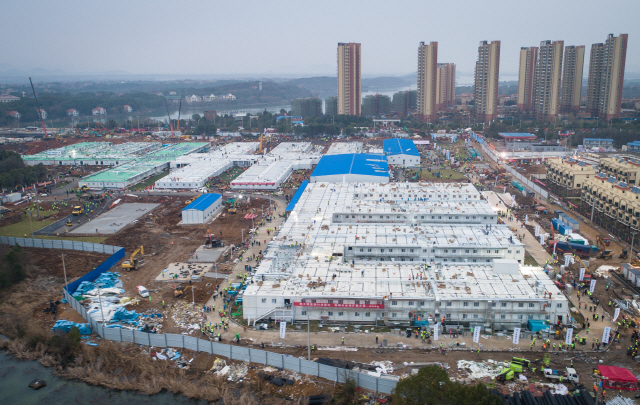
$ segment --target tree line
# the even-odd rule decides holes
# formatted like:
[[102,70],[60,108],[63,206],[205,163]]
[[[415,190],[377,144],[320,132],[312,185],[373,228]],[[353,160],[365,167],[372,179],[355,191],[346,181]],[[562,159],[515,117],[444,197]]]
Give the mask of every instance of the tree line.
[[4,189],[15,189],[16,187],[27,186],[36,182],[46,179],[47,169],[42,163],[34,166],[26,166],[20,155],[15,152],[6,150],[0,151],[0,186]]

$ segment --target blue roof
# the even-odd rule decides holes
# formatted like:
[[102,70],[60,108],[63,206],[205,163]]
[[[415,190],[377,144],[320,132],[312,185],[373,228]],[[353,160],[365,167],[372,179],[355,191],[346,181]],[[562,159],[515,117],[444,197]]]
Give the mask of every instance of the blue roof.
[[635,141],[627,143],[628,146],[640,146],[640,141]]
[[213,204],[216,201],[222,197],[220,194],[212,193],[208,193],[200,196],[194,201],[180,211],[188,210],[192,210],[190,209],[196,210],[203,211]]
[[536,136],[530,133],[500,133],[498,134],[504,138],[521,138],[534,139],[537,137]]
[[324,155],[310,176],[320,176],[350,174],[359,174],[363,175],[389,177],[388,166],[385,155],[377,154],[340,154],[338,155]]
[[310,181],[306,180],[301,183],[301,184],[296,192],[287,206],[285,210],[286,212],[291,211],[294,209],[296,204],[299,200],[304,191],[309,183],[309,182]]
[[420,156],[420,155],[413,141],[408,139],[392,138],[394,139],[387,139],[383,140],[383,146],[384,152],[388,155],[396,155],[403,154],[407,155]]
[[584,141],[609,141],[613,142],[613,139],[607,138],[584,138]]

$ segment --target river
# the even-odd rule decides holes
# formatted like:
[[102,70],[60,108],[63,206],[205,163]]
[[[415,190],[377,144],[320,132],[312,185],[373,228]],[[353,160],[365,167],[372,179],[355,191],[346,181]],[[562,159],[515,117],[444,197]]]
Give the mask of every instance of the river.
[[[183,396],[165,392],[150,396],[132,391],[118,391],[89,385],[79,381],[64,379],[53,375],[51,368],[44,367],[35,361],[22,361],[16,359],[5,351],[0,351],[0,404],[42,405],[55,404],[79,404],[104,405],[132,404],[141,405],[187,404],[192,405],[206,405],[207,401],[200,401],[189,399]],[[28,387],[29,383],[36,378],[46,381],[47,386],[37,391]]]

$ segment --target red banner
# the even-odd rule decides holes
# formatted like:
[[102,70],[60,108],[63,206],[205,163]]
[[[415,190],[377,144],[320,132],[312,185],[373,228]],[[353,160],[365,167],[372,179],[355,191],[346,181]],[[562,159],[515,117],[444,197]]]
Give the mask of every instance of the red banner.
[[344,304],[322,303],[298,302],[294,302],[294,306],[313,307],[320,307],[343,308],[356,308],[377,309],[384,309],[384,303],[376,304]]

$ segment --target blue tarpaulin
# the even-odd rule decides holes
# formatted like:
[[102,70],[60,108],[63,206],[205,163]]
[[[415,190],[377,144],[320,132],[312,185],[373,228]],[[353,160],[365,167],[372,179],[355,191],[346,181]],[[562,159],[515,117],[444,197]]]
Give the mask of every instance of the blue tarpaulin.
[[76,326],[79,330],[81,335],[87,335],[91,334],[91,330],[89,324],[83,323],[85,324],[75,323],[71,321],[63,320],[57,320],[52,329],[53,333],[57,331],[68,333],[73,326]]
[[126,321],[132,321],[138,319],[139,315],[135,310],[131,311],[126,310],[124,307],[119,307],[114,313],[112,319],[111,317],[111,322]]
[[119,273],[109,272],[104,272],[93,282],[82,281],[73,294],[74,297],[79,297],[88,292],[93,290],[97,288],[114,288],[119,281]]

